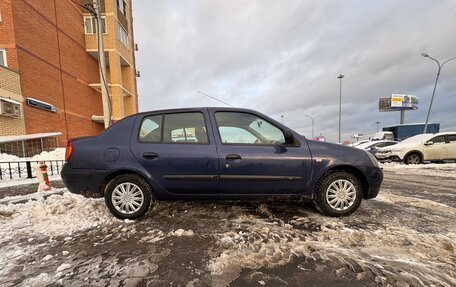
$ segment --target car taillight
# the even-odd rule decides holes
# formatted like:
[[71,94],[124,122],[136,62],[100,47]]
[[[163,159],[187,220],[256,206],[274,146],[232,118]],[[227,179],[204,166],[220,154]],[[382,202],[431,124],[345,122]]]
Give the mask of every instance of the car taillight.
[[73,150],[73,146],[72,141],[71,139],[67,141],[67,143],[65,155],[65,161],[69,161],[68,160]]

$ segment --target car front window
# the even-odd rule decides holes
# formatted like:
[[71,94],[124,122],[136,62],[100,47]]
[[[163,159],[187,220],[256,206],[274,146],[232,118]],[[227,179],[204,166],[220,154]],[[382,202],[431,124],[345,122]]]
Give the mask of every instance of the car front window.
[[239,112],[217,112],[215,115],[222,143],[231,144],[241,144],[264,145],[268,145],[285,144],[285,138],[282,130],[263,119],[252,114]]
[[430,140],[428,140],[434,143],[445,143],[445,139],[444,136],[438,136],[436,137],[435,137]]

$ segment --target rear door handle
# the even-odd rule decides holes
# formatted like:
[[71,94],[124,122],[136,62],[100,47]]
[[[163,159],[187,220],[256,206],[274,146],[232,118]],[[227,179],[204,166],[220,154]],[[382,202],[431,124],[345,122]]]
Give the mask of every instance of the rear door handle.
[[228,160],[237,160],[239,159],[240,161],[241,157],[241,156],[237,154],[228,154],[224,157]]
[[152,159],[158,157],[158,154],[154,152],[144,152],[142,156],[145,158]]

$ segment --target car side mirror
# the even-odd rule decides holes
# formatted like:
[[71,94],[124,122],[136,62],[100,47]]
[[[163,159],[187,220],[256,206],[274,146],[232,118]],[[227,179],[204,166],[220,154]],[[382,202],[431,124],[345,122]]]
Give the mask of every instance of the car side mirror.
[[295,140],[294,137],[293,133],[289,130],[285,130],[284,133],[285,144],[293,144]]
[[429,146],[434,144],[434,142],[430,141],[426,142],[425,141],[424,145]]

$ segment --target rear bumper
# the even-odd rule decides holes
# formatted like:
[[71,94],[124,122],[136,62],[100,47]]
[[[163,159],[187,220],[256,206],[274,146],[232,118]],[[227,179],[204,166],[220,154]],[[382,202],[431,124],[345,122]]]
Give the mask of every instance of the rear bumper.
[[380,190],[381,184],[383,180],[383,173],[381,169],[376,167],[373,171],[371,175],[368,180],[368,188],[366,192],[364,194],[364,198],[367,199],[375,198],[378,194]]
[[87,196],[101,196],[102,192],[101,188],[105,178],[109,175],[109,171],[105,170],[94,170],[76,169],[72,169],[66,162],[62,169],[61,173],[61,177],[65,185],[70,192]]

